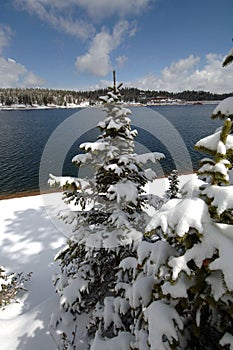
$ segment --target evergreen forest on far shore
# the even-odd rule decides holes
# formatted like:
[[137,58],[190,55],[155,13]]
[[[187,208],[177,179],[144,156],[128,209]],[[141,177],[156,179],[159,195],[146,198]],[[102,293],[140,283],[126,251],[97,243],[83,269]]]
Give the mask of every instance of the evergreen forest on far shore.
[[[100,89],[92,91],[59,90],[40,88],[0,88],[0,105],[10,106],[16,104],[35,105],[33,104],[42,105],[54,104],[60,106],[65,106],[69,104],[79,104],[84,101],[88,101],[90,105],[95,104],[98,100],[98,96],[107,94],[107,89]],[[123,100],[126,102],[145,103],[153,99],[160,98],[176,99],[184,101],[217,101],[222,100],[232,95],[232,93],[228,93],[220,94],[203,91],[188,90],[180,92],[157,91],[149,90],[140,90],[136,88],[123,88],[121,92]]]

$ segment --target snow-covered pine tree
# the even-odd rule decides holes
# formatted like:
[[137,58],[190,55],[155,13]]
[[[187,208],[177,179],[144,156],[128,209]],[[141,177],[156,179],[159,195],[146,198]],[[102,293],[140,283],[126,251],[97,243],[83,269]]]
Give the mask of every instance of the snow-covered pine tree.
[[[74,206],[62,215],[63,219],[73,224],[74,232],[67,242],[67,246],[58,253],[56,259],[60,260],[61,273],[55,276],[54,282],[60,299],[60,312],[53,317],[54,328],[58,327],[64,332],[66,324],[75,324],[80,313],[86,313],[90,315],[93,310],[101,309],[105,300],[114,294],[115,276],[120,263],[123,258],[134,254],[132,250],[134,245],[141,239],[148,217],[144,210],[147,203],[147,197],[144,193],[143,187],[148,181],[152,181],[156,176],[155,172],[150,169],[142,169],[149,160],[154,163],[164,157],[161,153],[151,153],[140,155],[134,153],[134,140],[137,134],[137,130],[131,130],[130,110],[121,103],[119,87],[117,87],[114,79],[114,87],[109,89],[107,95],[99,98],[104,104],[105,119],[98,124],[101,134],[95,142],[86,142],[79,147],[86,152],[73,157],[73,161],[78,167],[89,165],[94,169],[94,178],[88,179],[50,176],[50,185],[60,185],[65,190],[64,194],[66,203]],[[96,330],[96,326],[89,325],[89,338]],[[73,336],[66,331],[66,341]]]
[[[218,104],[218,105],[214,110],[212,114],[211,118],[215,119],[216,118],[224,119],[231,118],[229,119],[233,120],[233,97],[228,97]],[[223,62],[223,67],[225,67],[232,63],[233,61],[233,48],[231,48],[231,49],[226,57]],[[231,132],[233,131],[232,129]]]
[[[233,208],[233,187],[227,184],[229,165],[227,158],[231,153],[233,148],[233,140],[229,132],[232,123],[227,119],[221,130],[197,143],[196,148],[210,151],[213,159],[203,159],[199,174],[205,181],[194,176],[181,190],[181,198],[174,198],[165,203],[157,212],[146,227],[146,234],[157,235],[159,239],[155,243],[143,241],[139,243],[134,257],[127,257],[121,262],[116,286],[117,298],[111,301],[111,309],[114,316],[111,320],[117,330],[117,325],[121,323],[121,329],[126,332],[116,332],[116,337],[108,341],[97,333],[91,350],[97,350],[109,342],[114,350],[118,349],[114,342],[119,343],[123,335],[130,342],[130,346],[124,349],[154,350],[173,349],[181,350],[185,349],[196,350],[228,349],[233,347],[233,278],[231,264],[231,259],[233,252],[233,226],[227,217],[225,223],[218,222],[213,214],[212,207],[223,222],[225,212],[231,213]],[[106,317],[103,322],[107,330],[109,324]],[[129,321],[125,320],[124,315],[128,316]]]
[[195,148],[200,151],[204,151],[212,156],[214,158],[204,158],[201,162],[202,165],[198,172],[199,176],[205,178],[207,183],[202,186],[201,194],[205,200],[209,207],[209,211],[212,218],[219,222],[233,224],[233,200],[231,199],[233,195],[233,186],[229,186],[229,170],[232,166],[229,159],[233,154],[233,136],[229,134],[232,126],[232,123],[230,119],[226,119],[223,126],[220,130],[196,143]]
[[219,118],[223,120],[224,119],[231,118],[229,119],[233,120],[233,97],[228,97],[219,103],[214,110],[211,117],[212,119]]

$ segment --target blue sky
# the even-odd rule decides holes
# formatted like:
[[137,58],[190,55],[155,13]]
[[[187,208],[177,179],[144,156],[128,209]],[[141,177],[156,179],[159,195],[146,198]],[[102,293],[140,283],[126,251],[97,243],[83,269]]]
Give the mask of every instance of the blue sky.
[[232,47],[233,27],[232,20],[233,0],[91,0],[8,0],[0,2],[0,87],[39,87],[82,90],[105,87],[111,79],[113,69],[117,69],[117,78],[127,86],[133,86],[144,89],[176,91],[191,90],[205,90],[213,92],[229,92],[233,90],[233,64],[225,68],[221,67],[222,61]]

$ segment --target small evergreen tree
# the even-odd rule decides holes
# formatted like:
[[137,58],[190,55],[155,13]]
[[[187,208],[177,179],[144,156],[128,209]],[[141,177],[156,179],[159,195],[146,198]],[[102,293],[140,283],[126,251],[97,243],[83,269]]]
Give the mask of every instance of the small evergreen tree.
[[178,198],[179,196],[179,182],[178,171],[174,169],[168,177],[169,183],[169,187],[167,191],[165,192],[165,196],[166,200],[172,199],[174,198]]
[[[123,106],[120,100],[119,86],[117,87],[114,79],[114,87],[109,89],[107,95],[100,98],[105,106],[104,111],[107,115],[105,119],[98,124],[101,134],[95,142],[84,143],[79,147],[86,152],[73,157],[73,162],[79,167],[89,165],[94,169],[94,177],[90,179],[51,176],[50,181],[51,185],[59,184],[65,191],[65,200],[67,204],[74,204],[77,208],[63,214],[63,219],[74,225],[74,233],[69,239],[65,248],[58,253],[56,259],[60,260],[61,273],[55,277],[54,282],[60,298],[60,312],[53,317],[53,325],[56,329],[58,324],[63,333],[68,322],[75,324],[79,313],[93,314],[92,319],[96,319],[96,323],[90,322],[88,327],[90,339],[97,330],[99,316],[106,300],[114,295],[114,291],[116,280],[115,276],[121,260],[130,255],[134,255],[133,251],[134,247],[141,239],[148,217],[144,209],[148,203],[148,199],[143,190],[144,185],[156,177],[155,172],[150,169],[142,169],[149,160],[154,163],[164,157],[161,153],[151,153],[140,155],[134,153],[134,139],[137,134],[137,130],[131,130],[129,116],[132,112]],[[72,338],[66,331],[65,341],[63,345]]]
[[26,291],[25,285],[27,281],[29,281],[31,277],[32,273],[32,272],[28,273],[25,277],[22,273],[16,273],[18,274],[12,273],[8,274],[2,266],[0,266],[0,309],[11,303],[16,297],[19,293],[21,291]]

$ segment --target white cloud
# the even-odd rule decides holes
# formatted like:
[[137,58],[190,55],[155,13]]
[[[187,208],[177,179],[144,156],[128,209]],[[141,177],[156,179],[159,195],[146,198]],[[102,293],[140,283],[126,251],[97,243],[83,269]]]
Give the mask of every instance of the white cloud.
[[[67,1],[61,0],[14,0],[16,5],[21,9],[37,15],[42,20],[47,22],[58,30],[62,30],[69,34],[74,35],[85,40],[91,37],[95,32],[95,26],[89,22],[91,21],[96,23],[112,16],[115,16],[122,19],[129,15],[132,19],[132,16],[140,14],[147,9],[150,3],[157,1],[155,0],[87,0],[71,0]],[[134,35],[133,30],[131,35]]]
[[127,85],[135,86],[141,89],[162,90],[175,92],[187,90],[201,90],[219,93],[229,92],[233,90],[233,70],[231,66],[224,68],[222,66],[223,57],[215,54],[207,54],[204,59],[204,65],[201,65],[201,59],[192,55],[184,59],[172,63],[169,67],[165,67],[162,71],[160,77],[153,74],[149,74]]
[[15,2],[21,9],[26,10],[31,13],[36,14],[41,20],[45,21],[51,25],[58,30],[62,30],[67,33],[78,37],[85,40],[89,38],[95,31],[94,26],[87,21],[80,18],[77,21],[76,16],[72,16],[72,8],[77,6],[76,1],[71,0],[69,1],[62,1],[58,0],[54,1],[42,0],[15,0]]
[[117,57],[116,60],[118,68],[120,68],[121,69],[124,65],[127,60],[127,57],[124,55]]
[[[14,0],[15,4],[21,9],[38,16],[41,20],[46,22],[57,29],[85,40],[90,40],[89,50],[84,54],[76,58],[76,66],[79,71],[85,71],[98,76],[104,76],[115,66],[112,62],[110,55],[121,43],[125,35],[129,38],[135,35],[137,29],[136,22],[132,20],[130,25],[124,18],[127,16],[131,17],[137,15],[146,10],[151,3],[157,0],[72,0],[65,1],[63,0]],[[94,26],[98,23],[98,25],[105,19],[114,15],[114,22],[119,21],[113,26],[112,34],[107,28],[98,29]],[[121,56],[116,59],[116,66],[121,67],[126,60],[126,56]]]
[[111,35],[105,31],[102,31],[96,35],[93,40],[90,47],[89,51],[85,54],[76,58],[76,66],[79,71],[87,71],[92,74],[99,76],[105,76],[112,68],[110,59],[109,55],[111,51]]
[[150,3],[156,0],[100,0],[96,1],[90,0],[76,0],[75,3],[85,9],[89,16],[94,19],[97,17],[99,19],[103,19],[110,16],[115,15],[119,15],[117,16],[124,17],[130,15],[130,16],[139,14],[148,7]]
[[44,80],[38,77],[33,73],[28,71],[25,67],[25,66],[19,63],[12,59],[6,59],[2,57],[0,57],[0,87],[36,87],[41,85],[44,84]]
[[75,11],[84,10],[87,16],[88,16],[93,20],[102,20],[108,17],[115,15],[122,17],[136,15],[147,9],[150,4],[157,0],[89,0],[71,0],[67,1],[61,0],[15,0],[15,3],[19,5],[23,8],[27,10],[35,13],[42,18],[46,18],[46,14],[45,11],[50,15],[64,16],[64,14],[68,12],[70,16],[70,14]]
[[[129,36],[132,30],[132,26],[130,25],[128,21],[119,21],[115,26],[111,35],[104,27],[101,32],[97,33],[94,38],[87,53],[81,56],[77,57],[76,62],[76,66],[79,71],[86,71],[97,76],[104,76],[108,73],[113,69],[113,65],[111,61],[110,55],[112,51],[116,49],[121,43],[124,37],[127,35]],[[120,58],[118,57],[118,64],[120,59],[122,64],[124,59],[125,61],[126,59],[125,55]]]
[[12,31],[10,27],[9,26],[5,26],[0,24],[0,53],[2,52],[4,47],[8,45],[12,35]]
[[[29,72],[23,64],[17,63],[14,59],[10,58],[6,59],[6,58],[0,56],[0,87],[30,87],[39,86],[44,84],[44,80],[36,76],[33,72]],[[12,35],[12,31],[9,26],[5,26],[0,24],[0,54],[3,50],[9,43]]]
[[44,79],[41,78],[34,74],[33,72],[29,71],[25,74],[25,75],[23,79],[22,83],[24,87],[37,87],[41,86],[45,83]]

